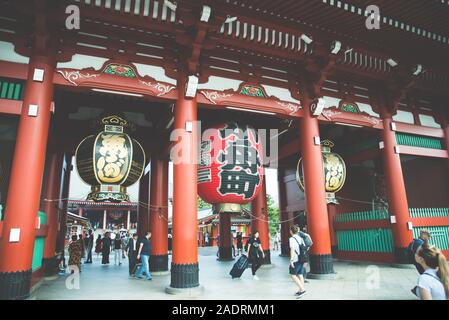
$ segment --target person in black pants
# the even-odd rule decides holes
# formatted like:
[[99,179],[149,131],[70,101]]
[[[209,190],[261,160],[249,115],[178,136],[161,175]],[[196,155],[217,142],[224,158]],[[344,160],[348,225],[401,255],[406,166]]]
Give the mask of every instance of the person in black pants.
[[260,267],[262,263],[261,260],[265,258],[258,231],[255,231],[252,236],[248,239],[247,244],[248,259],[251,264],[252,273],[254,281],[255,280],[259,280],[259,279],[256,274],[256,272]]
[[243,233],[239,232],[237,234],[236,240],[237,238],[237,254],[240,255],[242,254],[243,248],[243,243],[242,234]]
[[130,276],[134,276],[135,267],[137,263],[138,245],[138,234],[134,233],[132,238],[129,239],[126,249],[127,254],[129,261],[129,274]]
[[87,258],[85,262],[86,263],[92,263],[92,252],[94,241],[93,234],[91,229],[90,228],[88,232],[88,236],[86,239],[86,244]]
[[110,233],[108,232],[107,231],[102,241],[102,264],[109,264],[109,256],[111,249],[111,244]]

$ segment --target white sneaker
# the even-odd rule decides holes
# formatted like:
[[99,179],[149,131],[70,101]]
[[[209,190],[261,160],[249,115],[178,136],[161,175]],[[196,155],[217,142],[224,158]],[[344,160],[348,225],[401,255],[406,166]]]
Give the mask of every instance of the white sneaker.
[[259,279],[259,278],[256,274],[255,276],[254,274],[253,279],[258,281]]

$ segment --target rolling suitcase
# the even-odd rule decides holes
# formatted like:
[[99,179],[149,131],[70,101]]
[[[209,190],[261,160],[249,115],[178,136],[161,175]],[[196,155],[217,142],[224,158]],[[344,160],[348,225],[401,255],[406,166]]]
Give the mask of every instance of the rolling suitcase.
[[248,266],[248,258],[244,255],[242,255],[233,266],[230,272],[230,274],[233,279],[236,278],[240,278],[243,273]]

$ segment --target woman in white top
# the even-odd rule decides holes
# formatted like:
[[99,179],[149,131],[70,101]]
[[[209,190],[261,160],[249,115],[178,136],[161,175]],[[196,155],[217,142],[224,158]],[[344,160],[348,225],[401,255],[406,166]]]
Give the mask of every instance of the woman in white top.
[[416,294],[422,300],[446,300],[449,295],[449,268],[445,257],[441,251],[434,246],[430,246],[427,241],[415,252],[415,261],[422,266],[425,271],[419,276]]

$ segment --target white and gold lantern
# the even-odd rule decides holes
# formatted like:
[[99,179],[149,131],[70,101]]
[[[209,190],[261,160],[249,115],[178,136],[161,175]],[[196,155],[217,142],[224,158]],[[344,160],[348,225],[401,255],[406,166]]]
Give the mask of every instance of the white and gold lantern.
[[[332,203],[339,204],[335,196],[335,193],[341,190],[344,185],[346,177],[346,168],[345,163],[341,156],[335,153],[331,152],[331,150],[334,145],[334,143],[329,140],[324,140],[321,144],[323,164],[324,170],[325,184],[326,198],[327,203]],[[298,162],[297,166],[296,175],[296,180],[299,187],[303,192],[305,190],[302,163],[302,156]]]
[[79,145],[75,154],[77,170],[82,180],[91,186],[91,191],[86,200],[122,202],[130,199],[125,189],[138,181],[143,174],[145,162],[145,154],[143,149],[139,143],[128,135],[124,130],[133,126],[126,120],[117,116],[110,116],[102,119],[100,122],[105,128],[96,135],[91,135],[85,138]]

